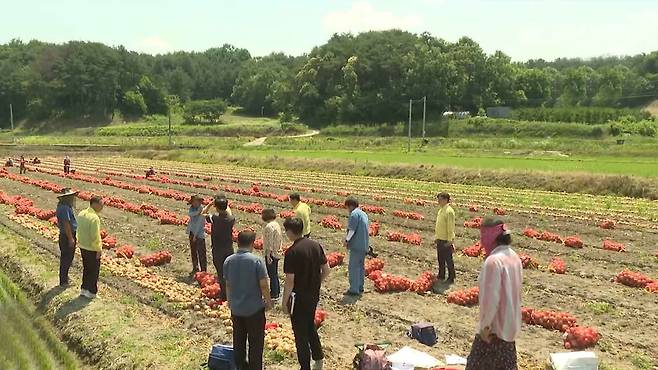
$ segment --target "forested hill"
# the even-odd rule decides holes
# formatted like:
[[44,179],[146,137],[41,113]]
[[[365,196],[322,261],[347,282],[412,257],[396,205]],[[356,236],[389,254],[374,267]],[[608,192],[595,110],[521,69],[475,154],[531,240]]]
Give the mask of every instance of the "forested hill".
[[514,107],[557,106],[635,106],[658,96],[658,51],[628,57],[602,57],[589,60],[561,59],[550,62],[539,60],[515,63],[501,51],[488,56],[475,41],[465,37],[453,43],[425,34],[417,35],[400,30],[334,35],[326,44],[316,47],[305,56],[289,56],[280,53],[254,58],[247,50],[228,45],[199,52],[178,52],[155,56],[128,51],[123,47],[110,47],[99,43],[72,41],[61,45],[32,41],[26,43],[16,40],[0,46],[0,127],[7,127],[9,122],[8,104],[12,103],[15,119],[39,120],[56,117],[78,118],[82,117],[105,118],[129,103],[145,107],[147,113],[163,113],[167,110],[166,96],[175,96],[182,101],[220,98],[258,114],[288,113],[314,123],[347,122],[393,122],[405,119],[408,99],[427,96],[428,109],[477,111],[488,106],[505,105]]

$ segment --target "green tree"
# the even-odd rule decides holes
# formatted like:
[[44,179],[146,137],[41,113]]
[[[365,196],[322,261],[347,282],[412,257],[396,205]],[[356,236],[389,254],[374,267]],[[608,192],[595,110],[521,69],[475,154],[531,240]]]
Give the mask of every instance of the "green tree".
[[216,123],[227,108],[227,104],[221,99],[215,99],[213,100],[200,100],[190,101],[185,104],[184,111],[184,118],[187,123]]
[[293,69],[295,65],[295,58],[286,56],[281,53],[275,53],[265,57],[257,58],[245,63],[237,78],[233,87],[233,92],[231,96],[231,100],[242,107],[246,111],[253,114],[261,114],[261,110],[265,115],[271,115],[279,111],[275,106],[275,89],[280,88],[276,83],[279,81],[289,81],[293,75]]
[[138,118],[146,114],[147,110],[147,106],[143,97],[138,91],[129,91],[124,94],[120,108],[122,113],[125,118],[133,119]]
[[148,77],[143,75],[140,79],[138,84],[137,89],[143,97],[147,107],[147,114],[167,114],[167,106],[165,98],[165,93],[159,88],[154,85]]

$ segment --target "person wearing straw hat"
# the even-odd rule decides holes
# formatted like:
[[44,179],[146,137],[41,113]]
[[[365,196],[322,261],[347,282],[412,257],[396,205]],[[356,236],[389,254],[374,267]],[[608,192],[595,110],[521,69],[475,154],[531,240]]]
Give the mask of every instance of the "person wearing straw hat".
[[485,259],[479,275],[479,322],[476,335],[467,362],[466,370],[479,370],[490,369],[517,370],[517,358],[515,340],[521,330],[522,266],[520,259],[511,246],[511,233],[507,228],[502,219],[498,217],[487,217],[483,222],[480,230],[481,238],[480,243],[485,253]]
[[59,286],[65,287],[69,285],[68,273],[73,260],[76,244],[76,239],[77,223],[74,211],[76,196],[77,192],[69,188],[63,188],[58,196],[58,204],[56,210],[57,223],[59,230],[59,238],[58,242],[60,250]]
[[188,213],[190,219],[187,226],[187,233],[189,237],[191,253],[192,267],[192,274],[200,271],[204,272],[207,271],[207,260],[205,238],[205,229],[206,219],[202,212],[203,212],[202,199],[197,193],[191,196],[189,203],[190,203],[190,207]]

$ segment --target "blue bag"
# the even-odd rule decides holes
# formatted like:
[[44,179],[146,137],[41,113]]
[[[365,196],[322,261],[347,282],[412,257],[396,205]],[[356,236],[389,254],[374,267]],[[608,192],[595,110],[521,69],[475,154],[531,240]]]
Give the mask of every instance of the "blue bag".
[[217,345],[213,345],[208,359],[208,366],[210,370],[236,370],[236,366],[235,364],[233,350],[232,346],[215,344]]

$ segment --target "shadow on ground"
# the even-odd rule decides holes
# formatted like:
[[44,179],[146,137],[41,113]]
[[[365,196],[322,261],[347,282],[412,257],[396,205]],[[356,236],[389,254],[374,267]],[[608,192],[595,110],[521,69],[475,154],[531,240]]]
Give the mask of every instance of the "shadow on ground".
[[90,299],[80,296],[78,296],[59,307],[55,313],[55,318],[58,319],[64,318],[71,314],[72,314],[81,310],[85,307],[90,303]]

